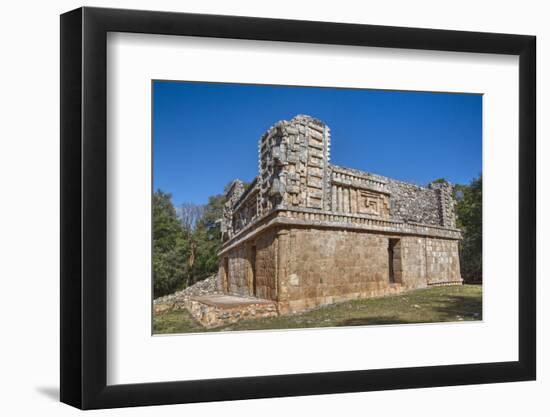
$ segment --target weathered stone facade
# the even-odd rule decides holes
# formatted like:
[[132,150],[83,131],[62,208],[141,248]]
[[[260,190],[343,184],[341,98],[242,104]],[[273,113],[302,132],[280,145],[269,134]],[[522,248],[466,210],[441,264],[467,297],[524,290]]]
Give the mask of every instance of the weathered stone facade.
[[224,293],[275,301],[280,314],[301,311],[321,305],[357,298],[380,296],[433,285],[461,284],[458,251],[460,231],[455,228],[455,218],[451,184],[444,181],[433,182],[426,188],[369,173],[330,164],[330,130],[322,121],[301,114],[290,121],[280,121],[269,129],[259,141],[259,174],[247,189],[238,179],[228,190],[222,225],[223,244],[220,253],[219,287]]

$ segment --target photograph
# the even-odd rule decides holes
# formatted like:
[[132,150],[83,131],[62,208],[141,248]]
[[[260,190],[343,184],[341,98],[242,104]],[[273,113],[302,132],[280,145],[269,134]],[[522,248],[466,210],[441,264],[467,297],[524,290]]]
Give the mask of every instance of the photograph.
[[299,329],[356,326],[482,321],[482,144],[483,94],[302,86],[244,84],[174,80],[152,80],[152,92],[152,321],[153,335],[210,332]]
[[550,301],[550,262],[544,261],[550,248],[550,168],[549,117],[541,117],[541,100],[550,109],[550,25],[543,1],[445,3],[434,0],[375,2],[250,1],[190,0],[186,1],[106,0],[47,2],[5,2],[2,26],[3,121],[1,230],[2,258],[2,391],[0,416],[74,416],[125,417],[336,417],[367,413],[392,417],[549,416],[550,362],[543,357],[550,346]]

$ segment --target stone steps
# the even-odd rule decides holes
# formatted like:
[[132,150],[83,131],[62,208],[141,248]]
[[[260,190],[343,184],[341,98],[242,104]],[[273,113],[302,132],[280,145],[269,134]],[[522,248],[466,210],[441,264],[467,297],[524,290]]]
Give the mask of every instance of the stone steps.
[[227,325],[242,320],[257,318],[273,317],[278,315],[277,303],[274,301],[249,297],[245,297],[224,294],[224,295],[199,296],[190,298],[188,303],[187,308],[191,315],[202,325],[207,328],[213,328]]

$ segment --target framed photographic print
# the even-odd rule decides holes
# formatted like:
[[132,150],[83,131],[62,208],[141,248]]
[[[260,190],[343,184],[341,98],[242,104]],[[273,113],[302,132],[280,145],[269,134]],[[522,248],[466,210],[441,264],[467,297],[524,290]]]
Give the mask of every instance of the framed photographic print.
[[82,8],[61,15],[61,401],[85,409],[533,380],[536,374],[535,237],[535,38],[531,36],[146,11]]

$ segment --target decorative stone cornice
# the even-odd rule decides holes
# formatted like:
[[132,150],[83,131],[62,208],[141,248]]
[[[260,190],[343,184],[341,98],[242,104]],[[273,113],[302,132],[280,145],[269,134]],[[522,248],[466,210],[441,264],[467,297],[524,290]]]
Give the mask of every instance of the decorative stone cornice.
[[238,245],[254,237],[260,233],[272,227],[295,227],[324,228],[370,232],[398,235],[408,235],[456,240],[461,240],[461,233],[459,229],[424,224],[383,219],[365,215],[354,215],[303,208],[276,208],[242,229],[223,245],[219,253],[221,255]]

